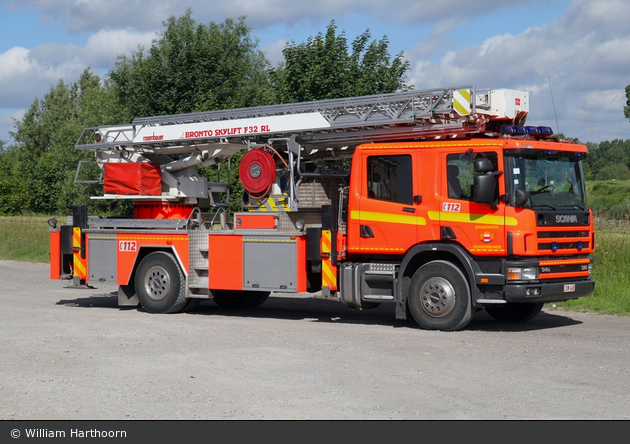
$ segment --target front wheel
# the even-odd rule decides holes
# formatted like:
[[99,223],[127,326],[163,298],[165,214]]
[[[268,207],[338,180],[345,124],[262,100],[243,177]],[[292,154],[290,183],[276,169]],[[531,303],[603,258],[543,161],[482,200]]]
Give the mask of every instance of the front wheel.
[[136,272],[135,286],[138,299],[143,308],[152,313],[175,313],[181,311],[186,305],[187,301],[186,297],[185,278],[175,258],[171,254],[159,251],[148,254],[140,263]]
[[455,265],[447,261],[437,260],[428,263],[419,268],[414,274],[410,282],[408,298],[408,305],[412,316],[419,326],[425,329],[451,331],[462,329],[471,321],[472,315],[470,289],[466,278],[461,270]]
[[491,305],[484,307],[487,313],[496,320],[506,322],[525,322],[535,317],[541,310],[544,304],[541,302],[539,303],[510,303],[498,305]]

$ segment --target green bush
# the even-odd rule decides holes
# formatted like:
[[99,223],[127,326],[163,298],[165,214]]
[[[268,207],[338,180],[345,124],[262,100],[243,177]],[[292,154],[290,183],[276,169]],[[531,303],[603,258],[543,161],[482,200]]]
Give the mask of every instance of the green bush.
[[586,186],[587,190],[587,204],[593,211],[594,215],[601,218],[617,220],[630,220],[630,181],[611,180],[609,181],[588,181]]

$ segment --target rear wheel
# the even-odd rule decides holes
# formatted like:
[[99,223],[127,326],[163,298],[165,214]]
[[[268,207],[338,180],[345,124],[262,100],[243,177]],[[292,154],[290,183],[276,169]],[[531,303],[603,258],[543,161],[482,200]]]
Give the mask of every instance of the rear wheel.
[[416,271],[411,279],[407,301],[409,309],[415,321],[424,329],[452,331],[461,329],[467,325],[472,318],[471,301],[469,285],[462,271],[455,265],[447,261],[437,260],[425,264]]
[[268,298],[271,292],[253,291],[240,291],[218,290],[215,291],[214,300],[217,305],[224,308],[241,308],[256,307],[264,303]]
[[535,317],[541,310],[544,304],[545,303],[510,303],[498,305],[489,305],[484,308],[489,315],[496,320],[506,322],[522,322],[527,321]]
[[136,272],[135,286],[138,299],[143,308],[152,313],[173,313],[181,311],[187,304],[185,284],[185,277],[176,260],[171,254],[164,252],[154,252],[147,255],[140,263]]
[[251,307],[256,307],[261,305],[265,302],[266,302],[270,295],[270,292],[257,292],[256,291],[257,295],[254,301],[251,305]]

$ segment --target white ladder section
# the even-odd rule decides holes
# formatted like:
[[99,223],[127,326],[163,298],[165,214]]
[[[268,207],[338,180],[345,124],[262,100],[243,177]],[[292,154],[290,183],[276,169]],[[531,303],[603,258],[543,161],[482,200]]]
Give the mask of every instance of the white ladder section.
[[137,118],[131,124],[85,128],[74,148],[99,152],[128,152],[160,154],[177,154],[207,151],[214,145],[224,158],[231,155],[248,142],[262,143],[271,138],[291,137],[302,146],[360,143],[364,141],[400,140],[421,137],[426,134],[453,131],[481,132],[484,123],[493,121],[523,124],[529,110],[528,93],[505,89],[477,91],[474,85],[338,99],[164,116]]

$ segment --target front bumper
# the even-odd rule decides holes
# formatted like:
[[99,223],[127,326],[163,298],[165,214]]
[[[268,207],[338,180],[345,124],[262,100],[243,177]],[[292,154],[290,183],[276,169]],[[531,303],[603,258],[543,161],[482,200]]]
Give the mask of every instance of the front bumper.
[[[585,281],[550,283],[507,284],[505,287],[505,299],[508,303],[513,302],[523,303],[524,302],[559,302],[587,296],[593,293],[595,286],[594,280],[585,280]],[[566,291],[567,286],[574,286],[573,291]],[[532,289],[538,289],[538,295],[534,295]],[[530,289],[528,296],[527,289]]]

